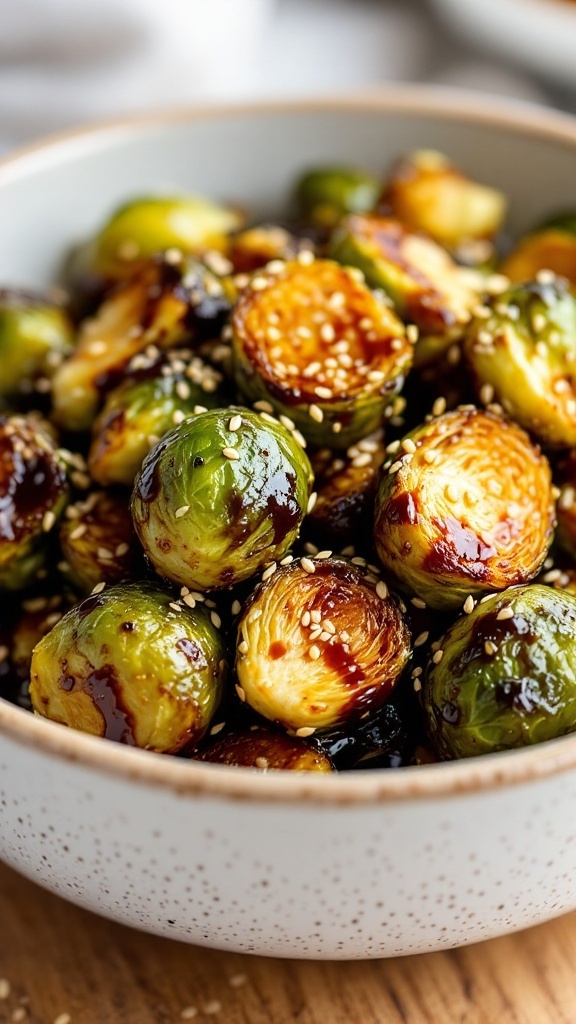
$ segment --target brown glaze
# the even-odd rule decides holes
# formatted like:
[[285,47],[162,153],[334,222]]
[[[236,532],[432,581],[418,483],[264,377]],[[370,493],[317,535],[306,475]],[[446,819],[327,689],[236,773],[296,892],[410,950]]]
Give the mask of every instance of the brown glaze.
[[53,507],[66,489],[66,474],[46,437],[42,444],[33,423],[22,417],[10,417],[0,416],[0,541],[15,542],[32,529],[36,529],[45,512]]
[[268,769],[287,771],[305,771],[328,772],[333,771],[330,759],[326,753],[306,741],[264,728],[232,734],[212,742],[201,754],[197,755],[198,760],[213,763],[257,768],[261,770]]
[[91,673],[83,682],[82,686],[86,693],[91,697],[102,716],[104,727],[102,734],[105,738],[131,746],[136,745],[131,716],[122,704],[121,689],[114,667],[110,665],[104,665]]
[[281,641],[275,641],[270,645],[269,650],[269,655],[273,660],[277,660],[283,657],[287,652],[287,648],[286,644]]

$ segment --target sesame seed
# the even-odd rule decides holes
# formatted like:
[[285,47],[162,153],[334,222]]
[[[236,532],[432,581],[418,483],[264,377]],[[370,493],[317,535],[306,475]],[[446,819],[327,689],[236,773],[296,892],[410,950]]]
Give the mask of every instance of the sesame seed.
[[320,625],[314,625],[311,630],[309,636],[309,641],[313,641],[320,638],[322,634],[322,629]]
[[395,454],[399,449],[401,443],[399,439],[388,444],[386,448],[386,452],[390,454]]
[[267,288],[270,282],[266,277],[260,276],[255,276],[250,283],[252,290],[257,291],[261,291]]
[[429,631],[424,631],[417,636],[414,642],[414,646],[417,647],[422,646],[428,640],[429,636]]
[[438,649],[434,654],[432,660],[434,664],[438,665],[442,660],[444,653],[442,649]]
[[11,988],[10,982],[5,978],[0,978],[0,1000],[4,1000],[8,999],[10,994]]
[[556,277],[555,273],[548,269],[542,269],[537,272],[536,277],[537,282],[542,285],[553,284],[556,282]]
[[57,1016],[52,1024],[72,1024],[72,1019],[69,1013],[62,1013]]
[[246,695],[244,689],[238,684],[236,684],[235,687],[236,692],[239,698],[242,702],[246,702]]
[[561,569],[553,569],[548,572],[541,578],[544,583],[551,583],[555,582],[560,578],[561,574]]
[[315,261],[315,257],[313,252],[308,249],[304,249],[298,253],[297,258],[298,263],[305,266],[310,265]]
[[248,979],[245,974],[236,974],[238,975],[231,976],[228,980],[229,985],[234,988],[240,987],[246,983]]
[[213,625],[217,628],[220,628],[222,624],[221,617],[216,611],[212,610],[210,613],[210,617]]
[[237,431],[242,424],[242,416],[239,414],[232,416],[229,422],[228,427],[230,431]]
[[576,492],[574,487],[570,486],[565,486],[558,500],[558,507],[563,510],[567,510],[573,507],[576,497]]
[[514,610],[510,607],[506,607],[501,609],[498,613],[496,617],[499,621],[510,619],[514,617]]
[[557,486],[553,485],[551,488],[551,495],[554,500],[558,500],[560,498],[561,492],[559,488]]
[[237,461],[240,457],[238,452],[235,448],[227,447],[222,449],[222,455],[227,459],[231,461]]
[[194,416],[195,415],[199,415],[208,411],[206,406],[199,405],[195,405],[193,409]]
[[247,654],[249,649],[249,645],[247,641],[244,638],[238,645],[238,649],[239,653],[243,654]]
[[385,600],[388,598],[389,594],[388,588],[384,581],[380,580],[377,582],[375,590],[377,595],[380,599]]
[[308,409],[309,416],[314,420],[319,423],[323,422],[324,416],[323,411],[319,406],[315,404],[311,404]]
[[112,551],[106,548],[102,547],[97,547],[97,557],[101,560],[107,561],[112,560],[114,556]]
[[440,454],[439,450],[428,450],[423,453],[423,458],[426,463],[431,465],[436,461]]
[[320,649],[314,643],[308,650],[309,657],[313,660],[318,660],[321,654]]
[[498,648],[494,642],[490,640],[486,640],[484,644],[484,649],[487,655],[491,655],[495,654]]
[[338,421],[337,421],[333,423],[332,428],[332,432],[337,433],[339,433],[342,429],[342,423]]
[[411,598],[411,604],[415,607],[422,610],[427,607],[426,602],[422,599],[418,597]]
[[475,604],[474,598],[470,594],[464,602],[463,609],[466,614],[470,614],[474,610]]
[[69,535],[71,540],[75,540],[81,538],[87,530],[87,524],[79,524]]
[[311,621],[312,623],[319,624],[321,621],[321,614],[318,610],[314,610],[310,612]]
[[445,412],[447,403],[445,398],[442,396],[436,399],[432,407],[432,416],[440,416]]
[[372,370],[367,373],[366,378],[369,382],[376,383],[381,383],[386,377],[385,373],[379,370]]
[[321,327],[319,333],[322,340],[329,343],[335,340],[335,331],[333,325],[330,323],[324,323]]
[[300,431],[296,429],[291,433],[294,439],[301,448],[306,448],[306,440]]
[[415,442],[410,438],[406,438],[401,442],[401,446],[404,451],[411,454],[415,453],[417,449]]
[[275,572],[277,568],[277,563],[273,562],[262,574],[262,581],[266,581],[271,578],[271,577]]
[[363,468],[367,466],[372,464],[373,459],[371,453],[361,453],[352,460],[352,466],[355,468]]
[[486,405],[490,405],[494,398],[494,388],[491,384],[487,383],[480,388],[479,396],[482,403]]
[[193,1006],[188,1006],[181,1011],[180,1016],[182,1020],[191,1020],[197,1016],[198,1012],[197,1008]]
[[232,602],[231,609],[231,613],[234,617],[239,614],[241,610],[241,605],[240,600],[236,599]]
[[279,419],[280,423],[290,431],[294,431],[295,427],[294,421],[289,417],[284,414],[280,414]]
[[266,412],[270,414],[274,412],[274,408],[271,403],[265,400],[260,400],[253,403],[253,408],[260,412]]
[[304,547],[308,554],[317,555],[318,551],[318,547],[310,542],[305,542]]
[[315,565],[313,561],[308,558],[304,557],[300,559],[300,564],[304,571],[312,575],[315,571]]
[[483,604],[490,600],[494,597],[498,595],[494,592],[483,596],[480,601],[480,604]]
[[312,492],[308,500],[307,507],[307,513],[311,513],[315,506],[317,501],[318,496],[317,492]]
[[54,526],[56,521],[56,517],[53,511],[49,510],[44,513],[42,521],[42,530],[45,532],[49,532]]
[[311,619],[310,613],[307,609],[302,615],[300,620],[303,627],[307,627],[310,623]]
[[182,597],[183,602],[186,606],[192,609],[196,607],[196,600],[191,594],[187,594]]
[[222,1005],[220,1001],[216,999],[210,1001],[203,1006],[203,1012],[208,1015],[214,1015],[219,1014],[222,1008]]
[[13,1012],[11,1017],[11,1021],[16,1023],[24,1021],[27,1016],[28,1012],[26,1007],[22,1006],[16,1008]]
[[177,602],[169,602],[167,606],[173,610],[178,612],[182,610],[181,605]]
[[392,475],[396,473],[401,469],[404,464],[400,460],[393,463],[390,467],[388,471],[389,474]]
[[190,505],[183,505],[176,509],[175,514],[175,518],[180,518],[184,516],[190,509]]
[[281,559],[279,564],[282,566],[286,566],[290,564],[294,561],[294,556],[292,555],[288,555]]
[[332,556],[332,550],[326,549],[316,553],[315,557],[318,559],[326,559]]
[[323,629],[330,634],[336,634],[336,628],[332,621],[326,618],[322,622]]
[[95,585],[91,592],[92,595],[101,593],[105,588],[106,586],[105,580]]

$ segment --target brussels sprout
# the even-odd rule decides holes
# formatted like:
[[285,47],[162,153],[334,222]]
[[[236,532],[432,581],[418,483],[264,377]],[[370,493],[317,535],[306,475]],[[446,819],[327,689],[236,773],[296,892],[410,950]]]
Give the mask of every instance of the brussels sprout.
[[44,433],[33,418],[0,416],[0,589],[15,590],[23,589],[33,580],[44,563],[50,536],[65,506],[68,490],[64,462],[50,437]]
[[437,242],[454,250],[472,240],[491,239],[501,227],[506,212],[506,202],[502,193],[469,179],[441,153],[430,150],[418,150],[399,160],[393,168],[379,204],[383,212],[396,218],[412,230],[424,232]]
[[242,615],[238,628],[236,666],[240,697],[262,716],[294,730],[299,737],[346,723],[383,704],[390,694],[410,654],[410,635],[398,607],[382,581],[343,558],[304,558],[276,570],[257,587]]
[[555,477],[560,485],[560,492],[557,503],[557,527],[554,541],[569,555],[571,559],[576,560],[576,453],[572,452],[558,464]]
[[197,758],[205,762],[268,770],[284,770],[322,772],[326,773],[334,770],[329,758],[326,754],[302,740],[286,736],[268,729],[259,728],[238,734],[232,734],[213,741]]
[[60,527],[60,542],[66,565],[66,575],[79,591],[89,593],[99,582],[113,583],[127,579],[141,566],[141,553],[133,529],[127,498],[119,497],[107,492],[99,491],[91,494],[84,500],[69,506]]
[[380,560],[403,588],[425,600],[432,608],[447,609],[460,607],[468,596],[532,580],[544,560],[552,538],[554,515],[549,464],[518,425],[467,406],[439,417],[407,434],[393,463],[386,463],[376,500],[375,543]]
[[387,406],[401,387],[412,360],[412,348],[402,324],[391,310],[360,281],[356,272],[331,261],[313,259],[312,255],[304,262],[296,261],[255,277],[242,294],[233,313],[233,349],[236,384],[249,399],[269,402],[275,410],[291,419],[306,438],[315,444],[346,447],[380,427]]
[[511,588],[478,605],[471,614],[457,620],[441,640],[442,657],[429,665],[423,691],[428,730],[442,758],[461,758],[529,745],[576,731],[576,599],[572,594],[537,585]]
[[65,311],[45,296],[19,290],[0,289],[0,363],[2,370],[0,381],[0,396],[14,395],[25,387],[31,388],[38,377],[49,378],[65,356],[72,351],[74,338],[72,325]]
[[312,240],[294,233],[286,228],[275,224],[263,224],[244,229],[230,238],[226,253],[236,273],[250,273],[275,260],[292,260],[302,251],[313,251],[314,247]]
[[315,475],[316,501],[306,522],[309,531],[323,543],[328,541],[335,546],[346,546],[358,536],[369,534],[373,520],[374,497],[376,492],[378,471],[384,459],[383,431],[379,430],[351,447],[341,456],[330,449],[323,449],[311,457],[312,464]]
[[116,741],[161,752],[174,753],[201,740],[217,707],[226,670],[225,646],[206,609],[202,607],[189,608],[174,599],[170,592],[154,584],[140,581],[115,586],[87,598],[69,612],[33,650],[30,693],[35,713],[76,729]]
[[374,714],[355,723],[353,728],[336,729],[319,735],[317,741],[319,746],[330,758],[337,770],[398,767],[407,763],[405,752],[408,745],[406,727],[396,707],[388,702]]
[[269,416],[265,420],[252,410],[234,409],[205,412],[178,425],[149,453],[134,486],[132,511],[135,529],[154,568],[161,575],[182,585],[204,589],[227,587],[251,577],[262,565],[284,556],[296,538],[308,504],[313,476],[308,458],[291,433]]
[[125,380],[107,396],[104,406],[93,426],[88,463],[93,479],[102,485],[123,484],[131,487],[147,453],[174,426],[198,409],[214,408],[226,404],[221,390],[222,374],[186,350],[177,350],[149,361],[144,354],[136,355],[128,367]]
[[296,197],[300,214],[305,219],[322,226],[333,227],[345,214],[364,213],[374,210],[381,188],[379,180],[365,171],[354,168],[334,166],[314,169],[301,176],[296,187]]
[[558,278],[546,283],[533,282],[512,287],[487,305],[483,316],[475,318],[465,341],[465,353],[476,379],[479,396],[501,403],[505,411],[549,447],[564,447],[576,445],[576,299]]
[[84,430],[90,427],[98,410],[102,395],[119,383],[126,365],[137,353],[177,347],[218,335],[230,310],[230,303],[221,283],[202,265],[187,259],[177,259],[167,254],[148,263],[122,284],[104,301],[93,319],[85,321],[80,330],[79,343],[74,353],[56,372],[53,383],[53,402],[55,418],[60,425],[70,430]]
[[566,279],[574,289],[576,285],[576,213],[564,213],[553,218],[520,240],[515,249],[511,252],[503,263],[502,270],[514,283],[533,279],[543,272],[546,278],[551,273]]
[[72,606],[74,602],[68,593],[29,597],[22,601],[20,612],[11,629],[9,647],[11,664],[16,675],[22,681],[29,681],[32,653],[35,646],[54,626]]

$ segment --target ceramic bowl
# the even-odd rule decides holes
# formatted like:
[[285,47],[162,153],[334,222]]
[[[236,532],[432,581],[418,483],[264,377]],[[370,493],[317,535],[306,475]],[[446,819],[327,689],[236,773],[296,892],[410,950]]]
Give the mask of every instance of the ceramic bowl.
[[[533,924],[576,907],[576,735],[521,751],[447,764],[330,776],[270,773],[199,764],[122,747],[37,718],[0,700],[0,856],[10,865],[63,897],[126,924],[184,941],[245,952],[304,958],[368,958],[435,950],[484,939]],[[542,110],[514,106],[506,109],[430,91],[399,89],[371,99],[192,112],[108,126],[64,138],[17,155],[0,166],[0,281],[33,286],[51,280],[65,247],[94,228],[115,203],[140,192],[180,187],[239,202],[264,215],[279,211],[298,171],[320,161],[353,161],[381,173],[393,156],[415,146],[439,146],[478,178],[502,189],[511,199],[512,229],[520,231],[556,207],[575,205],[576,121]]]

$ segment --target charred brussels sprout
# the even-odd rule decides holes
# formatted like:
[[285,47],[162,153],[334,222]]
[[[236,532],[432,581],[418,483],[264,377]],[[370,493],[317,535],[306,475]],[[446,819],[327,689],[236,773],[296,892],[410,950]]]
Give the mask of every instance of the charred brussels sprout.
[[336,546],[345,546],[356,539],[370,533],[373,517],[373,509],[379,468],[384,460],[383,430],[379,430],[349,448],[346,453],[335,453],[330,449],[323,449],[313,455],[311,460],[315,475],[316,500],[306,522],[310,532],[323,544],[327,539]]
[[412,348],[402,324],[386,304],[371,292],[353,270],[326,260],[287,263],[275,273],[268,271],[254,278],[238,300],[233,316],[233,349],[236,384],[250,400],[269,401],[274,409],[294,422],[305,437],[315,444],[345,447],[381,426],[386,408],[401,387],[412,361]]
[[59,363],[72,351],[74,339],[72,324],[64,310],[44,296],[18,290],[0,289],[0,363],[2,370],[0,378],[0,396],[10,396],[31,387],[39,377],[51,377]]
[[576,286],[576,213],[566,213],[557,216],[523,238],[505,260],[502,267],[502,272],[515,282],[520,282],[533,279],[543,274],[545,279],[552,274],[566,279],[575,290]]
[[408,756],[416,744],[408,742],[407,731],[397,708],[392,703],[387,703],[374,714],[364,717],[351,728],[338,728],[320,735],[317,740],[319,746],[330,758],[337,770],[355,770],[371,768],[393,768],[408,763]]
[[226,668],[224,643],[204,607],[191,609],[175,602],[171,593],[145,581],[114,586],[88,598],[71,610],[33,650],[30,693],[35,712],[75,729],[131,745],[167,753],[174,753],[202,738],[219,701]]
[[547,283],[532,282],[510,288],[487,306],[484,315],[476,318],[470,328],[465,345],[466,356],[475,376],[479,395],[502,404],[507,413],[549,447],[566,447],[576,445],[576,299],[557,278]]
[[242,733],[229,735],[214,741],[201,754],[198,759],[205,762],[268,770],[312,771],[325,773],[333,771],[331,761],[325,753],[301,740],[267,729],[260,728]]
[[108,492],[100,491],[91,494],[84,500],[69,506],[60,528],[60,543],[66,566],[66,575],[79,591],[89,593],[99,582],[114,583],[130,578],[141,565],[141,553],[133,529],[127,497],[120,497]]
[[249,578],[265,564],[284,556],[297,536],[310,496],[312,473],[308,457],[289,431],[270,417],[265,420],[251,410],[233,409],[208,411],[178,425],[150,452],[136,481],[132,499],[132,512],[136,531],[157,573],[182,585],[202,589],[223,588]]
[[64,461],[48,434],[44,433],[33,418],[0,416],[0,589],[15,590],[22,589],[32,582],[44,563],[50,536],[64,508],[69,493]]
[[424,705],[429,730],[436,747],[443,758],[461,758],[529,745],[576,731],[576,648],[574,641],[576,626],[576,598],[568,593],[537,585],[509,589],[477,606],[471,614],[459,619],[440,641],[441,661],[429,664],[424,687]]
[[462,407],[412,431],[402,442],[395,461],[384,471],[377,496],[374,541],[383,566],[394,575],[404,589],[424,599],[432,608],[447,609],[460,607],[468,596],[525,582],[536,576],[551,542],[554,520],[550,466],[520,427],[472,407]]
[[303,218],[321,226],[332,227],[346,214],[368,212],[374,209],[379,195],[381,186],[379,180],[365,171],[353,167],[330,167],[313,169],[302,176],[297,184],[296,197],[300,213]]
[[262,716],[294,730],[301,736],[342,724],[380,706],[388,697],[410,654],[410,634],[396,603],[389,595],[385,583],[342,558],[322,559],[304,558],[277,570],[257,587],[239,622],[236,665],[240,697]]
[[136,356],[127,369],[126,379],[108,395],[103,408],[94,424],[88,462],[92,478],[103,486],[122,484],[131,487],[147,453],[173,426],[194,413],[226,404],[221,390],[222,374],[187,351],[176,350],[163,358],[149,361],[142,355]]

